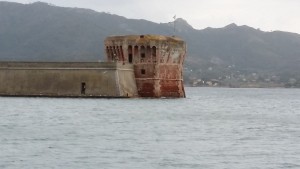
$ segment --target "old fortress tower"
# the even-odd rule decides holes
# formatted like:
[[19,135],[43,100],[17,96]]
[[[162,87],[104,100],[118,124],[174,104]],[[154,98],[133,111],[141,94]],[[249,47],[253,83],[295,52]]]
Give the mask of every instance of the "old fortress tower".
[[105,40],[106,54],[109,62],[118,61],[127,64],[134,64],[134,71],[138,93],[141,97],[185,97],[183,82],[183,77],[182,73],[183,69],[183,64],[186,52],[186,46],[185,42],[178,38],[174,37],[169,37],[157,35],[133,35],[129,36],[119,36],[109,37]]
[[107,62],[37,62],[0,62],[0,95],[5,96],[36,96],[59,97],[185,97],[183,81],[183,64],[186,53],[186,45],[184,41],[176,37],[170,37],[158,35],[129,35],[125,36],[113,36],[105,38],[105,47]]

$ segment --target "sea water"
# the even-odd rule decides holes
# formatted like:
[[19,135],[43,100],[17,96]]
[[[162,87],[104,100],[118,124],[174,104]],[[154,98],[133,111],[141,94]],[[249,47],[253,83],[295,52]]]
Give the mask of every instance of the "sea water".
[[241,89],[219,88],[186,88],[187,98],[175,99],[81,99],[59,98],[24,98],[0,97],[0,169],[46,169],[50,168],[69,169],[111,169],[166,169],[171,168],[186,169],[254,169],[258,168],[267,169],[275,169],[300,168],[300,89]]

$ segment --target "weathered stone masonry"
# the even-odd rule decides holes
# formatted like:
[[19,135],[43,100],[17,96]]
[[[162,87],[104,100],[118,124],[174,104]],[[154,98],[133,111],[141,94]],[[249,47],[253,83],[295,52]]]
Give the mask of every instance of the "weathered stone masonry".
[[138,95],[136,90],[136,86],[134,78],[134,74],[132,65],[125,65],[118,63],[61,63],[46,63],[36,62],[32,63],[20,62],[0,62],[0,95],[11,96],[37,96],[60,97],[137,97]]
[[133,64],[138,93],[141,97],[185,97],[185,93],[183,83],[183,77],[182,73],[183,69],[183,64],[186,52],[186,45],[184,41],[176,37],[169,37],[157,35],[130,35],[128,36],[116,36],[108,37],[105,41],[105,48],[108,61],[113,62],[120,62],[126,64]]
[[116,36],[108,37],[105,41],[105,49],[108,62],[92,62],[86,63],[64,62],[49,63],[37,62],[0,62],[0,96],[36,96],[59,97],[185,97],[183,81],[183,64],[186,53],[186,45],[184,41],[176,37],[169,37],[157,35],[130,35],[128,36]]

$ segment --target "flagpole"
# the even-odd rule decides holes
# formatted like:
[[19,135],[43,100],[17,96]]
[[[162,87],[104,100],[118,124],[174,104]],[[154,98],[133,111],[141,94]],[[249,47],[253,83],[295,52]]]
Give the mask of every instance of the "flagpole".
[[175,35],[175,30],[176,32],[175,24],[176,20],[176,16],[175,14],[173,18],[174,20],[174,31],[173,29],[174,33],[174,37]]

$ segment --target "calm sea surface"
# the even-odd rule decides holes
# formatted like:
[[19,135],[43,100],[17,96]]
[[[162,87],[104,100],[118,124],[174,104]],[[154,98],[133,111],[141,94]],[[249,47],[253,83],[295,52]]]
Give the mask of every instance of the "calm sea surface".
[[189,169],[271,169],[279,169],[300,168],[300,89],[239,89],[217,88],[186,88],[187,98],[183,99],[74,99],[52,98],[16,98],[0,97],[0,169],[46,169],[50,168],[67,169],[111,169],[166,169],[170,168]]

